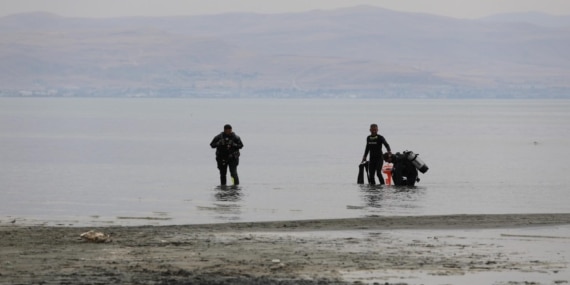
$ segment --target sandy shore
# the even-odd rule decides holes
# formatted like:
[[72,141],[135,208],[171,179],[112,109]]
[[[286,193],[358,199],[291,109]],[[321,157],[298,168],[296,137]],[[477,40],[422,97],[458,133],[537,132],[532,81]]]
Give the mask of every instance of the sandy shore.
[[[569,255],[570,236],[553,234],[555,228],[570,225],[570,214],[510,214],[506,215],[465,215],[402,217],[374,217],[347,219],[211,224],[201,225],[81,228],[77,227],[51,227],[23,225],[0,218],[0,284],[355,284],[467,284],[464,280],[480,281],[471,284],[570,284]],[[107,243],[87,243],[78,237],[89,229],[112,235],[112,241]],[[528,234],[529,229],[539,229]]]

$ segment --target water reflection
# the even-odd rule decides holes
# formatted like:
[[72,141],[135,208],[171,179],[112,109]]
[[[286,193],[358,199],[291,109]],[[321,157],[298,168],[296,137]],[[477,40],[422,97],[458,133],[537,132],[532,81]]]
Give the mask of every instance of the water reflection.
[[215,197],[217,201],[226,202],[238,202],[242,200],[242,190],[240,186],[232,185],[233,186],[220,185],[222,186],[218,186],[214,189],[216,190]]
[[383,193],[384,186],[376,185],[359,185],[365,205],[368,207],[377,208],[381,208],[382,204],[381,202],[384,200]]
[[423,188],[415,186],[400,186],[370,185],[359,185],[361,196],[366,207],[375,209],[393,207],[398,205],[398,207],[411,208],[415,207],[413,204],[417,202],[419,198],[419,194]]
[[239,186],[235,186],[218,186],[213,189],[213,202],[198,206],[197,208],[202,211],[209,212],[213,213],[212,217],[216,220],[229,221],[237,221],[241,219],[242,213],[242,204],[238,202],[242,201],[242,188]]

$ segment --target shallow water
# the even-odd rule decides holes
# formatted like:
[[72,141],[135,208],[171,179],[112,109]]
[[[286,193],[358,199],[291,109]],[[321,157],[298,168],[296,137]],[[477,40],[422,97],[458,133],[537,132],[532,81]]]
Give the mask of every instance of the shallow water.
[[[0,222],[12,220],[52,224],[77,225],[152,225],[357,217],[373,215],[414,215],[496,213],[544,213],[569,212],[570,197],[567,193],[569,183],[570,131],[570,101],[558,100],[256,100],[141,99],[0,98]],[[395,151],[414,150],[431,167],[414,189],[355,184],[369,123],[380,123],[380,130]],[[239,169],[242,186],[221,188],[210,142],[226,123],[231,123],[244,143]]]

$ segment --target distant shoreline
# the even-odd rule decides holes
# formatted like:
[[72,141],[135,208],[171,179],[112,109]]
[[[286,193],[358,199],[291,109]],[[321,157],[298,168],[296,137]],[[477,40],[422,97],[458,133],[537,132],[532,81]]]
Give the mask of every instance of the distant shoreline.
[[199,96],[187,95],[143,96],[117,95],[101,96],[85,96],[81,95],[73,96],[56,96],[28,95],[24,96],[20,95],[4,94],[0,90],[0,98],[20,99],[134,99],[176,99],[199,100],[424,100],[428,101],[447,100],[457,101],[464,100],[495,100],[499,101],[503,100],[507,101],[512,100],[560,100],[564,101],[570,99],[570,91],[563,94],[539,95],[524,95],[522,96],[500,95],[495,94],[487,96],[439,96],[435,95],[431,96],[406,96],[400,97],[384,96],[362,95],[356,95],[322,96],[318,95],[298,96],[266,96],[262,95],[256,96],[227,96],[223,95],[217,96]]

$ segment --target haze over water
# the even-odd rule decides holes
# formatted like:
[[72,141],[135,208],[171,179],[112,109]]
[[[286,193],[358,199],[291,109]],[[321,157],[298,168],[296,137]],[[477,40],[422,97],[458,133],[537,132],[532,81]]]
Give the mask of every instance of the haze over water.
[[[101,225],[178,224],[359,217],[374,215],[492,214],[503,213],[552,213],[569,211],[570,197],[567,193],[569,183],[570,101],[562,100],[334,100],[290,99],[286,100],[156,99],[0,98],[0,221],[17,220],[35,223],[74,225]],[[418,153],[430,168],[414,189],[360,185],[356,185],[356,177],[370,123],[378,123],[394,152],[408,150]],[[238,169],[242,186],[221,188],[210,141],[229,122],[245,144]]]

